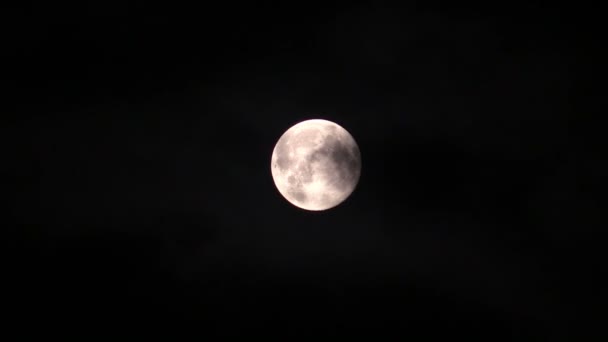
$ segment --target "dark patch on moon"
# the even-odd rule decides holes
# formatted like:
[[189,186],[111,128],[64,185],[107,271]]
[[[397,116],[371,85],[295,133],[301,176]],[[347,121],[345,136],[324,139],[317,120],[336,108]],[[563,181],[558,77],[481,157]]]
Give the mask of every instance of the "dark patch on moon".
[[340,142],[334,137],[328,136],[323,143],[321,147],[315,150],[309,157],[309,162],[321,161],[325,157],[329,157],[332,152],[335,148],[335,146]]
[[307,198],[306,194],[301,191],[292,191],[291,188],[288,192],[294,199],[302,203],[304,203],[305,202]]
[[302,163],[297,167],[297,171],[298,179],[303,183],[307,183],[312,182],[313,178],[314,171],[313,170],[310,163]]
[[360,160],[357,147],[349,144],[347,145],[340,141],[337,141],[331,150],[330,159],[333,165],[333,170],[338,173],[334,179],[335,181],[334,186],[341,190],[345,191],[352,187],[355,182],[356,184],[360,171]]
[[309,156],[308,161],[313,162],[327,160],[331,163],[327,167],[327,172],[334,174],[331,177],[332,183],[338,190],[343,191],[352,190],[353,184],[357,182],[358,177],[360,173],[360,157],[357,145],[340,140],[333,136],[328,136],[321,147],[316,150]]
[[330,134],[330,136],[335,136],[336,132],[337,134],[338,128],[338,127],[334,125],[330,125],[326,128],[329,130]]

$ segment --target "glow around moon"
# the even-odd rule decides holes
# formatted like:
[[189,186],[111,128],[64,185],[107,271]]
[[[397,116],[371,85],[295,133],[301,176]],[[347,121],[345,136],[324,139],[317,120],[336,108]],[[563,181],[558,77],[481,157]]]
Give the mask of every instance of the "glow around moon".
[[329,209],[338,205],[351,195],[359,181],[361,169],[361,158],[359,149],[353,137],[343,128],[337,124],[326,120],[314,119],[301,122],[288,129],[279,139],[273,151],[271,163],[271,170],[275,185],[284,198],[294,205],[303,209],[316,211]]

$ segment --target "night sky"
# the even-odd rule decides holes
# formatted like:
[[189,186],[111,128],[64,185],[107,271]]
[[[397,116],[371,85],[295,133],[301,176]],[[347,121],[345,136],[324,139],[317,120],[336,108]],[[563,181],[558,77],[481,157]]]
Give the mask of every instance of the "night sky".
[[[282,339],[366,336],[381,340],[581,341],[601,334],[594,322],[600,301],[604,248],[596,233],[605,227],[599,202],[607,162],[591,152],[603,134],[592,118],[600,96],[593,82],[600,48],[596,10],[525,5],[500,8],[464,8],[414,3],[397,7],[341,3],[230,3],[182,6],[141,1],[85,1],[64,5],[49,2],[2,11],[3,99],[2,154],[4,213],[3,324],[22,334],[95,336],[108,333],[113,335],[186,334],[195,338],[273,335]],[[307,212],[288,203],[275,188],[270,171],[272,149],[283,132],[297,122],[315,117],[334,121],[352,133],[362,152],[362,174],[354,194],[339,206],[324,212]]]

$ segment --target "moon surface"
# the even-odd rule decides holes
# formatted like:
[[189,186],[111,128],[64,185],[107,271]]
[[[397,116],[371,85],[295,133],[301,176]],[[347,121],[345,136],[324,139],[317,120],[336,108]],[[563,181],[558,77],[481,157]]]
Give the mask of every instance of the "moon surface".
[[287,201],[300,208],[313,211],[327,210],[338,205],[348,198],[354,190],[358,183],[361,171],[361,157],[358,145],[348,131],[334,122],[320,119],[313,119],[300,122],[291,127],[280,137],[273,151],[271,163],[272,176],[277,189]]

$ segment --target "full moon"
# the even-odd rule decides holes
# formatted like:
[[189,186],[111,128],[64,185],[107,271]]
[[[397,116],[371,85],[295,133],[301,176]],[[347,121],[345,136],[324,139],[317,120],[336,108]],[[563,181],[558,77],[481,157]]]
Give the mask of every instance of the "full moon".
[[271,162],[272,177],[278,190],[284,198],[292,204],[305,210],[318,211],[330,209],[340,204],[350,196],[358,183],[361,171],[361,158],[358,146],[354,139],[347,130],[333,122],[321,119],[305,120],[296,124],[290,128],[280,137],[273,151]]

